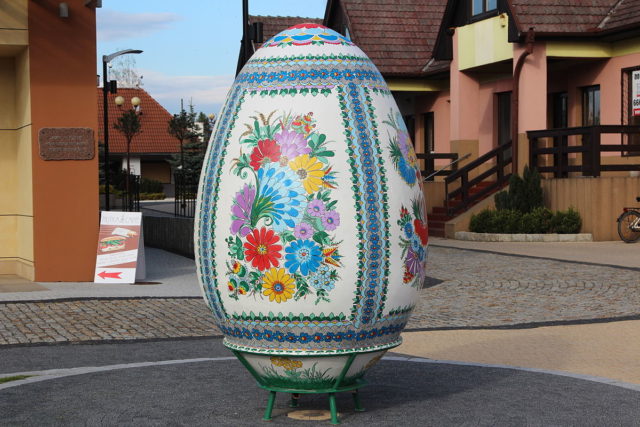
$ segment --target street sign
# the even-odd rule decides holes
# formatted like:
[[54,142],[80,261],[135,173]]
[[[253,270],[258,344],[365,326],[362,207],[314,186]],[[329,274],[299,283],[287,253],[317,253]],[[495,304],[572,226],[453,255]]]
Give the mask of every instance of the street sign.
[[94,283],[125,283],[134,284],[135,280],[144,278],[144,245],[142,237],[142,214],[138,212],[125,212],[103,211],[101,216]]

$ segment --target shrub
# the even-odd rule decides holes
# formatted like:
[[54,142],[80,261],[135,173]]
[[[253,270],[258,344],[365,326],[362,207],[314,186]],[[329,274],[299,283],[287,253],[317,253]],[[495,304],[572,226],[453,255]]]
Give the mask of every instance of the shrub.
[[543,207],[539,207],[532,210],[531,212],[523,214],[520,219],[520,227],[521,233],[533,234],[546,233],[551,229],[551,222],[554,214],[548,209]]
[[519,232],[520,213],[512,210],[502,210],[498,211],[489,209],[485,209],[476,215],[473,215],[470,221],[470,231],[481,233],[515,233]]
[[515,210],[509,210],[493,211],[497,213],[495,219],[492,223],[493,227],[491,233],[521,233],[520,226],[522,214]]
[[493,220],[495,211],[488,209],[486,209],[474,215],[473,214],[470,220],[470,231],[480,233],[486,233],[488,229],[492,227],[491,223]]
[[[110,193],[110,195],[114,195],[119,196],[124,192],[118,189],[112,185],[109,185]],[[102,183],[99,187],[99,194],[105,194],[106,186],[103,184]]]
[[162,193],[164,189],[163,184],[159,181],[151,179],[143,178],[142,177],[140,185],[140,193]]
[[498,193],[497,193],[494,200],[495,200],[495,205],[497,210],[500,210],[511,209],[509,193],[506,191],[502,191]]
[[541,185],[541,178],[539,173],[536,168],[531,168],[525,166],[523,174],[523,189],[524,199],[522,203],[522,209],[518,209],[524,212],[530,212],[539,207],[543,207],[543,193]]
[[532,234],[557,233],[566,234],[579,233],[581,226],[581,219],[579,213],[572,208],[566,211],[559,211],[554,213],[548,209],[543,207],[538,207],[527,213],[523,213],[519,211],[510,209],[494,210],[486,209],[477,214],[472,216],[469,229],[473,232],[482,233],[521,233]]
[[543,194],[540,182],[540,175],[535,168],[530,169],[526,165],[522,178],[515,174],[512,175],[509,181],[509,187],[508,191],[503,191],[497,194],[495,198],[496,210],[516,210],[523,213],[528,213],[539,207],[543,207]]
[[579,233],[582,225],[580,214],[572,206],[566,211],[557,211],[553,216],[551,223],[551,232],[562,234],[568,234]]
[[141,191],[140,196],[140,200],[161,200],[165,199],[166,195],[162,192],[156,193],[142,193]]

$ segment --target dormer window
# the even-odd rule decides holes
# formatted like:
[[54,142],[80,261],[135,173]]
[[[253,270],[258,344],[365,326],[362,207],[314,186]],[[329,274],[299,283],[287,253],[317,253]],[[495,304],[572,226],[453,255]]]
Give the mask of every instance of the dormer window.
[[472,6],[472,16],[480,15],[497,9],[497,0],[471,0]]

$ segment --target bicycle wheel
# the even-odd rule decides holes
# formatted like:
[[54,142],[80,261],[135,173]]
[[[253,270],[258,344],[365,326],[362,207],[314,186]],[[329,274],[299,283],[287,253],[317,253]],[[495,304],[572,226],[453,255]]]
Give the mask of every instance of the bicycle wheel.
[[[640,212],[632,210],[626,212],[619,217],[618,224],[618,233],[620,237],[624,242],[628,243],[632,243],[639,239],[640,239],[640,227],[637,226],[640,225]],[[635,231],[631,226],[636,225]]]

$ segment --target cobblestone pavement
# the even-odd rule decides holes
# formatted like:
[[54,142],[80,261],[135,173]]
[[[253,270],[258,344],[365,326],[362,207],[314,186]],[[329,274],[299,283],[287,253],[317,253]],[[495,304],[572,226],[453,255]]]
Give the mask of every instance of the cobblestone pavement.
[[[519,324],[611,318],[640,315],[640,272],[628,269],[495,254],[432,246],[430,250],[428,287],[420,292],[421,297],[408,328],[453,328],[515,325]],[[219,334],[203,301],[199,298],[168,298],[136,299],[132,298],[12,303],[0,303],[0,345],[13,344],[69,342],[210,336]]]
[[7,344],[45,343],[170,338],[219,335],[218,331],[214,325],[211,315],[202,298],[154,298],[152,299],[131,299],[56,301],[0,304],[0,345]]
[[428,276],[443,282],[422,290],[420,299],[408,328],[430,328],[500,326],[529,323],[567,321],[632,316],[640,315],[640,271],[629,269],[527,257],[513,256],[432,246],[429,253]]

